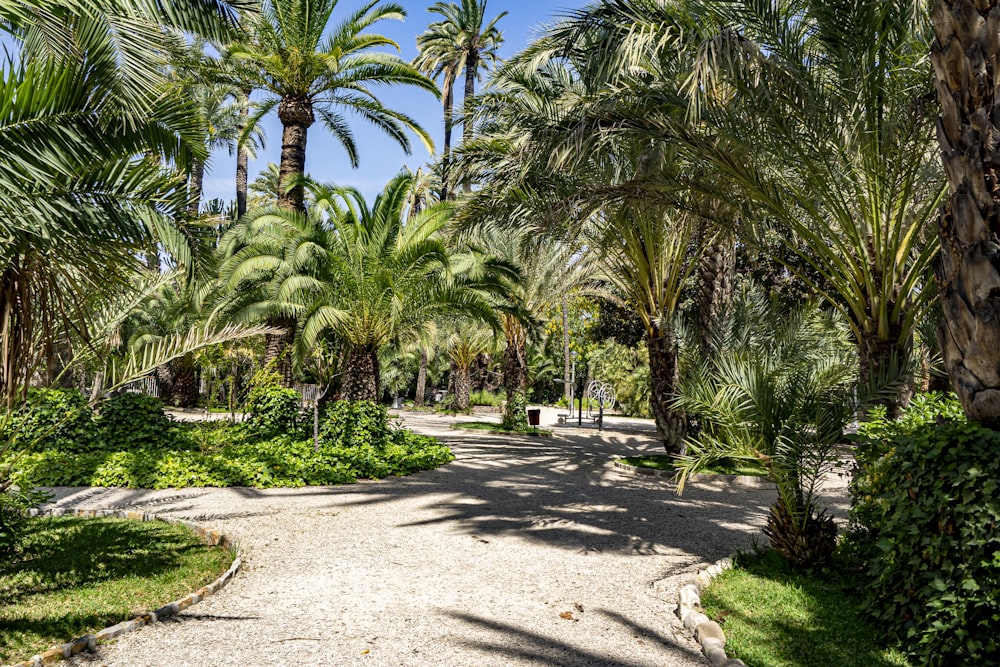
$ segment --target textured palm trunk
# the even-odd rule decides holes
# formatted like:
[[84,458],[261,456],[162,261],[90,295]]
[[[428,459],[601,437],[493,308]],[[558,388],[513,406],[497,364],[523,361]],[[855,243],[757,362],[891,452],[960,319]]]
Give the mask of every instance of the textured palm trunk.
[[527,363],[526,358],[527,336],[527,329],[516,319],[508,317],[505,322],[506,346],[504,353],[504,385],[507,397],[503,419],[503,423],[509,427],[526,426],[526,416],[523,411],[527,386]]
[[444,139],[442,155],[440,201],[446,201],[450,199],[450,169],[452,136],[454,120],[454,73],[445,75],[442,88],[442,97],[444,120]]
[[276,334],[266,334],[265,339],[265,357],[264,362],[266,367],[273,365],[274,371],[279,375],[282,386],[290,387],[292,383],[293,368],[292,351],[291,347],[295,337],[295,322],[280,320],[273,320],[266,323],[271,327],[282,329],[282,333]]
[[[463,106],[464,113],[463,124],[463,143],[468,144],[472,141],[474,134],[473,120],[472,119],[474,110],[473,99],[475,95],[475,84],[478,67],[478,54],[474,49],[468,56],[466,61],[465,78],[465,84]],[[472,191],[472,183],[467,181],[463,185],[463,190],[467,193]]]
[[470,408],[471,385],[470,366],[454,365],[454,392],[452,400],[452,409],[459,411],[466,411]]
[[170,363],[171,377],[172,381],[170,387],[169,404],[181,408],[189,408],[196,407],[199,399],[199,380],[193,355],[188,354]]
[[308,129],[315,121],[311,100],[304,98],[284,97],[278,106],[278,115],[283,127],[282,147],[279,167],[278,198],[278,206],[305,213],[304,189],[301,183],[290,189],[286,186],[292,181],[303,176],[305,172],[305,161]]
[[937,272],[943,316],[938,336],[946,369],[966,414],[972,419],[995,427],[1000,426],[1000,170],[1000,134],[996,122],[1000,108],[996,82],[1000,72],[1000,2],[996,0],[936,0],[931,4],[935,36],[931,56],[936,74],[937,97],[941,108],[937,133],[950,190],[950,199],[938,222],[941,250]]
[[428,364],[427,351],[422,349],[421,351],[420,362],[418,371],[414,401],[415,407],[422,407],[424,404],[424,396],[426,392],[426,385]]
[[188,185],[188,192],[190,201],[189,206],[189,212],[193,217],[199,214],[204,184],[205,166],[204,162],[197,158],[192,158],[192,165]]
[[699,288],[698,331],[698,340],[703,353],[709,353],[714,330],[720,316],[728,310],[732,302],[735,273],[735,242],[730,238],[721,238],[706,248],[699,260],[698,266]]
[[647,337],[647,343],[649,354],[651,393],[651,405],[657,429],[657,434],[669,454],[681,454],[684,449],[684,439],[687,433],[687,421],[684,413],[674,409],[672,405],[676,398],[679,375],[676,341],[671,332],[654,327]]
[[345,366],[341,389],[343,399],[351,401],[360,401],[364,400],[378,402],[380,398],[380,368],[377,351],[365,346],[356,346],[351,350]]
[[[246,214],[247,208],[248,180],[248,167],[249,153],[245,147],[239,146],[237,150],[236,171],[236,191],[237,219],[241,218]],[[240,128],[241,133],[246,127],[249,117],[249,99],[251,90],[242,90],[241,94],[240,117],[241,115]]]
[[34,319],[28,294],[22,271],[24,267],[20,257],[15,256],[10,262],[0,278],[0,378],[3,387],[5,407],[9,410],[26,395],[28,381],[33,371],[32,359],[34,347],[32,343],[34,324]]
[[875,402],[885,406],[888,414],[891,418],[898,418],[912,397],[912,389],[910,385],[909,362],[912,352],[912,340],[908,339],[900,341],[898,326],[891,331],[889,340],[881,339],[873,335],[858,341],[859,373],[862,386],[877,389],[889,383],[903,382],[903,387],[894,395]]

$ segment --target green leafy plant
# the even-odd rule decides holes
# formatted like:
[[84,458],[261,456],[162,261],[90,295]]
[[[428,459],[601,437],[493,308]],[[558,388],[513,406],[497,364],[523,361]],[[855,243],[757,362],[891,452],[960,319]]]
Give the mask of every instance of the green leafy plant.
[[888,420],[884,409],[877,409],[859,431],[858,466],[852,486],[852,538],[868,565],[869,615],[924,665],[991,664],[1000,663],[1000,502],[997,498],[1000,487],[1000,433],[966,419],[955,397],[917,396],[899,421]]
[[527,431],[529,428],[526,411],[527,405],[527,397],[525,391],[515,391],[508,394],[507,404],[503,415],[502,426],[505,430],[514,431]]
[[845,328],[813,305],[789,313],[774,309],[763,294],[750,286],[738,295],[727,321],[719,323],[712,352],[690,365],[689,375],[682,383],[677,406],[697,419],[701,432],[687,440],[687,452],[677,459],[680,491],[688,476],[722,460],[760,463],[776,486],[779,498],[772,506],[765,531],[773,548],[788,560],[800,566],[819,566],[828,560],[836,545],[836,529],[832,519],[817,503],[821,478],[834,469],[844,427],[854,412],[851,393],[856,370]]
[[383,405],[369,401],[351,401],[341,400],[332,402],[325,408],[320,427],[320,438],[324,444],[339,447],[349,447],[366,446],[378,448],[385,447],[391,440],[387,409]]
[[300,407],[301,399],[297,391],[281,386],[281,376],[268,367],[258,372],[250,381],[248,394],[244,409],[248,415],[247,426],[259,438],[268,438],[284,434],[298,434],[301,429]]
[[40,449],[55,449],[72,452],[84,452],[100,448],[98,428],[93,419],[93,413],[82,393],[77,390],[55,389],[30,389],[27,399],[12,416],[8,437],[13,437],[21,444],[33,443]]
[[99,414],[96,422],[100,429],[104,447],[112,450],[124,448],[167,448],[171,446],[172,434],[172,422],[164,412],[162,401],[155,397],[132,393],[124,393],[110,399],[101,405]]

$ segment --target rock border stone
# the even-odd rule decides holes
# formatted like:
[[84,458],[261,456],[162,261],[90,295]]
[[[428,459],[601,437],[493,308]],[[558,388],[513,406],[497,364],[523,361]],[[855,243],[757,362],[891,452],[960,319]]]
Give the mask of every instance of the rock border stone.
[[677,614],[683,625],[694,637],[701,647],[704,654],[713,667],[747,667],[742,660],[728,657],[725,650],[725,635],[720,625],[706,616],[702,611],[700,593],[709,586],[712,579],[732,567],[732,556],[722,559],[702,570],[693,578],[684,582],[678,592]]
[[36,655],[26,661],[12,664],[6,667],[41,667],[55,664],[86,649],[94,649],[97,645],[138,630],[145,626],[173,616],[217,592],[233,578],[242,565],[242,558],[237,544],[219,531],[202,527],[190,521],[143,512],[108,509],[83,509],[53,508],[44,510],[33,509],[28,512],[32,516],[71,516],[87,518],[112,517],[148,522],[159,521],[175,525],[182,525],[193,531],[209,546],[218,546],[232,550],[236,555],[233,562],[226,572],[209,584],[178,600],[169,603],[153,611],[141,614],[131,619],[103,629],[93,634],[88,634],[65,643],[56,645],[44,652]]
[[[726,482],[740,486],[764,489],[771,487],[773,483],[765,477],[749,475],[737,475],[706,473],[700,473],[688,476],[688,482],[708,482],[713,481]],[[614,467],[634,474],[672,478],[676,473],[672,471],[668,471],[631,465],[617,459],[613,461]]]

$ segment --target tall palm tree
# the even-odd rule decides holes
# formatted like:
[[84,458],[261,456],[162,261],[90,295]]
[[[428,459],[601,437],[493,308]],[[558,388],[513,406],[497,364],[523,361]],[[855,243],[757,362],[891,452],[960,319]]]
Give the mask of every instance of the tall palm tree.
[[267,92],[252,122],[276,109],[283,128],[280,174],[279,205],[304,214],[303,186],[295,180],[304,177],[308,130],[319,116],[321,122],[346,150],[351,165],[357,167],[360,154],[345,113],[351,113],[374,125],[396,141],[409,153],[411,146],[407,131],[413,132],[431,150],[432,141],[411,117],[381,104],[373,87],[394,84],[413,86],[438,94],[436,86],[413,67],[394,54],[377,51],[379,47],[399,48],[391,39],[367,30],[373,25],[383,20],[402,20],[406,14],[399,4],[371,0],[347,15],[328,32],[338,0],[266,0],[261,13],[249,19],[253,39],[232,44],[228,50],[229,58],[241,62],[254,78],[251,87]]
[[994,0],[970,6],[962,2],[940,0],[930,3],[935,33],[931,54],[936,75],[937,95],[941,110],[937,136],[951,195],[939,220],[941,255],[937,274],[944,316],[938,334],[947,371],[967,416],[995,427],[1000,423],[1000,329],[996,299],[1000,283],[1000,270],[996,267],[999,204],[994,184],[995,130],[978,119],[993,117],[997,103],[997,87],[988,67],[974,66],[974,62],[993,63],[998,58],[998,44],[988,36],[998,3]]
[[232,6],[221,2],[153,4],[120,0],[104,3],[62,3],[34,0],[0,5],[0,26],[18,43],[20,62],[10,64],[0,79],[0,219],[0,232],[5,240],[0,258],[0,396],[8,408],[22,396],[32,375],[46,360],[59,339],[88,339],[88,310],[98,295],[117,296],[130,290],[138,255],[157,242],[187,268],[195,267],[195,252],[183,227],[188,203],[182,177],[160,164],[186,165],[192,156],[202,155],[196,111],[190,103],[171,96],[163,71],[169,36],[163,29],[164,25],[225,39],[231,36],[235,18]]
[[423,72],[442,79],[445,137],[442,158],[442,199],[449,198],[449,166],[454,113],[453,108],[453,89],[459,73],[464,71],[463,126],[463,141],[470,142],[473,136],[473,101],[482,70],[497,60],[497,52],[503,41],[503,32],[497,28],[498,22],[507,15],[506,10],[487,22],[486,17],[487,0],[461,0],[460,4],[453,2],[437,2],[427,10],[441,16],[442,20],[433,23],[417,39],[419,54],[415,63]]

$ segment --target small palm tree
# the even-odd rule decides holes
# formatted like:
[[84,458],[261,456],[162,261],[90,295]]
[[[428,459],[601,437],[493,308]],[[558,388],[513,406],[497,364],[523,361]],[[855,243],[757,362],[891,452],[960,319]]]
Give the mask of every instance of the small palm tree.
[[493,352],[497,347],[495,333],[478,322],[466,320],[455,323],[445,341],[445,347],[452,366],[454,392],[450,407],[457,411],[467,411],[470,407],[471,385],[470,369],[481,355]]
[[835,548],[836,529],[832,519],[818,505],[819,486],[824,475],[832,471],[845,426],[855,412],[852,397],[857,375],[847,327],[812,304],[789,313],[751,287],[742,291],[727,319],[717,325],[713,355],[703,358],[694,344],[695,359],[689,361],[691,372],[681,384],[677,407],[696,417],[701,431],[689,440],[686,453],[677,459],[680,491],[689,476],[721,460],[742,460],[762,467],[777,487],[778,499],[772,506],[765,531],[774,549],[799,566],[822,566]]
[[415,86],[438,95],[436,85],[396,55],[373,50],[385,46],[398,50],[398,45],[387,37],[366,31],[373,25],[383,20],[403,20],[406,12],[397,4],[370,0],[335,25],[331,33],[327,32],[339,0],[267,0],[260,14],[248,18],[253,39],[232,44],[228,50],[229,58],[241,62],[254,78],[247,86],[267,92],[252,122],[276,109],[283,128],[279,197],[279,205],[304,213],[303,184],[291,182],[304,176],[308,130],[317,117],[345,149],[352,166],[356,167],[359,159],[358,148],[345,113],[353,113],[383,131],[409,152],[411,147],[407,131],[413,132],[432,151],[432,143],[428,135],[406,114],[384,106],[373,91],[373,87],[394,84]]

